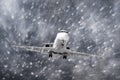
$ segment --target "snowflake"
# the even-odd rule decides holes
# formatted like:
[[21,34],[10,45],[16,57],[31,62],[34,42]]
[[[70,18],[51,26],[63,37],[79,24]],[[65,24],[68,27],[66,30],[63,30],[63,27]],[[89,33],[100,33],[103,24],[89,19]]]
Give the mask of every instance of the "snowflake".
[[4,65],[4,68],[8,68],[8,65]]
[[31,75],[34,75],[34,72],[31,72]]
[[22,72],[20,75],[21,76],[23,76]]
[[28,64],[33,65],[33,63],[31,62]]

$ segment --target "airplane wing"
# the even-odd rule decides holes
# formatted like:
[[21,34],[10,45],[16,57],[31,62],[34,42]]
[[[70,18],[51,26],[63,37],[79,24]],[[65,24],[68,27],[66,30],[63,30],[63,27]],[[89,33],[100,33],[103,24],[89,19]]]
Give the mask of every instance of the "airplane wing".
[[88,56],[96,56],[92,54],[82,53],[84,52],[78,52],[66,49],[64,50],[65,49],[61,50],[57,50],[52,47],[43,47],[29,46],[19,46],[13,45],[14,48],[18,48],[29,51],[36,52],[43,52],[47,51],[45,52],[54,51],[59,54],[60,53],[64,53],[62,54],[66,53],[68,55],[75,55]]
[[18,48],[23,49],[29,51],[36,52],[49,51],[54,51],[54,48],[50,47],[42,47],[30,46],[19,46],[13,45],[14,48]]
[[81,52],[80,52],[69,50],[66,49],[65,52],[69,55],[75,55],[88,56],[96,56],[93,54],[89,54]]

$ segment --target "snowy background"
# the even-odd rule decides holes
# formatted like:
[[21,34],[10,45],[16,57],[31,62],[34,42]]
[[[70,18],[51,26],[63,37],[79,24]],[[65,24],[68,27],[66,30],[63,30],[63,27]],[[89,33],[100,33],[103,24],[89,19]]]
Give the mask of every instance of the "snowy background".
[[[120,80],[120,0],[0,0],[0,80]],[[19,50],[11,47],[12,44],[27,45],[38,46],[42,46],[42,43],[53,42],[57,32],[60,28],[69,31],[70,37],[70,41],[69,46],[74,50],[80,51],[89,54],[95,54],[101,56],[98,58],[89,58],[78,56],[69,56],[67,60],[63,60],[61,56],[54,55],[53,59],[49,59],[47,55]]]

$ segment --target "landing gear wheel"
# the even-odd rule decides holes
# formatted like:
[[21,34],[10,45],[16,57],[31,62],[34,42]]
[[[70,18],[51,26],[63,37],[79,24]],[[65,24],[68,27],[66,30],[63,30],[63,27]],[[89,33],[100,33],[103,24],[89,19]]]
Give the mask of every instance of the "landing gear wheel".
[[67,59],[67,56],[65,55],[64,54],[63,59]]
[[49,53],[49,57],[52,57],[52,53]]

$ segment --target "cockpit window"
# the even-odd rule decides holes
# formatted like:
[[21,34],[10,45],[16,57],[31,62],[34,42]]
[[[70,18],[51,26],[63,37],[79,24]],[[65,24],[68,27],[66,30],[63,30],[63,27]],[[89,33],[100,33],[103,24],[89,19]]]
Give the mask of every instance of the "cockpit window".
[[60,32],[63,32],[68,33],[66,30],[60,30]]

